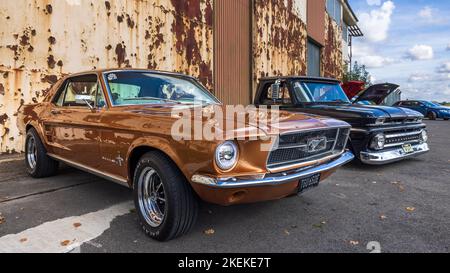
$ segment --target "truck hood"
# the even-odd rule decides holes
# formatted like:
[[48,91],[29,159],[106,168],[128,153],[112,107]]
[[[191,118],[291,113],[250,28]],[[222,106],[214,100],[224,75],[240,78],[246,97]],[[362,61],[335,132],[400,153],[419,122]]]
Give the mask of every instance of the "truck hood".
[[391,94],[399,88],[400,86],[396,84],[386,83],[384,84],[378,84],[370,86],[370,87],[363,91],[359,94],[354,102],[355,103],[366,101],[374,102],[374,103],[378,105],[382,104],[385,99]]
[[314,113],[317,114],[330,116],[336,118],[340,118],[344,119],[351,118],[371,118],[375,119],[380,118],[393,118],[397,119],[406,118],[418,118],[424,116],[418,112],[409,109],[396,107],[373,105],[346,104],[326,105],[316,104],[308,107],[309,109],[316,110]]
[[[269,110],[266,112],[257,111],[256,108],[248,111],[239,111],[240,116],[234,115],[234,111],[222,105],[210,105],[205,107],[189,105],[162,104],[157,106],[134,106],[125,108],[121,111],[131,112],[142,117],[160,117],[165,119],[169,119],[173,123],[189,114],[193,122],[200,121],[204,125],[221,128],[220,123],[233,125],[230,127],[224,127],[228,131],[233,130],[242,132],[241,136],[252,136],[264,134],[267,135],[274,135],[283,134],[288,132],[333,127],[350,127],[349,123],[331,118],[323,117],[307,114],[302,114],[278,110]],[[223,115],[217,114],[221,111]]]

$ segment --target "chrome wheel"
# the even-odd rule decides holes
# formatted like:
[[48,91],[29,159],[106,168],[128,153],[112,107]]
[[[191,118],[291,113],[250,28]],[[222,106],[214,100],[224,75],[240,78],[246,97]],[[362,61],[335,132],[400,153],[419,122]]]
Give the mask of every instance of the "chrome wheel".
[[37,149],[36,142],[33,136],[28,138],[27,148],[27,152],[26,157],[27,155],[27,161],[29,166],[33,171],[36,167],[37,163]]
[[163,184],[160,177],[156,171],[150,167],[146,167],[141,173],[139,177],[138,184],[138,196],[139,206],[142,213],[147,223],[152,227],[159,227],[163,223],[166,213],[167,206],[166,205],[166,196]]

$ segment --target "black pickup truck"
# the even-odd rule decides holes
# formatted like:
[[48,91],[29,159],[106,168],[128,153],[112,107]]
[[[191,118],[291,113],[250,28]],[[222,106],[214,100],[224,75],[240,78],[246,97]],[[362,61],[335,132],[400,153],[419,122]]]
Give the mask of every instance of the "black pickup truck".
[[354,102],[350,102],[340,85],[338,80],[322,78],[290,76],[288,77],[273,77],[260,79],[255,101],[255,106],[267,105],[271,106],[275,105],[284,110],[326,116],[346,121],[352,125],[348,147],[362,163],[373,165],[381,165],[420,155],[429,151],[427,130],[423,120],[423,115],[415,111],[403,108],[383,106],[378,105],[390,94],[397,89],[398,85],[379,85],[375,88],[370,88],[361,94]]

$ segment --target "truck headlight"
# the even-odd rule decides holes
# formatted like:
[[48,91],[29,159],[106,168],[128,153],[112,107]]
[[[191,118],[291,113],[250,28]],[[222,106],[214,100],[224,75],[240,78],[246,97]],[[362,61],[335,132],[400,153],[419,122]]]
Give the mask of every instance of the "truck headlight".
[[421,141],[425,143],[427,142],[429,138],[428,136],[428,132],[425,130],[423,130],[421,134]]
[[216,150],[215,160],[217,165],[221,170],[226,171],[230,170],[231,169],[236,165],[238,158],[238,148],[236,144],[232,141],[228,141],[218,146]]
[[379,118],[375,121],[375,125],[379,126],[380,125],[384,125],[386,121],[386,119],[384,118]]
[[380,133],[376,135],[372,138],[372,140],[370,144],[370,148],[374,150],[383,150],[385,146],[386,142],[386,138],[384,134],[382,133]]

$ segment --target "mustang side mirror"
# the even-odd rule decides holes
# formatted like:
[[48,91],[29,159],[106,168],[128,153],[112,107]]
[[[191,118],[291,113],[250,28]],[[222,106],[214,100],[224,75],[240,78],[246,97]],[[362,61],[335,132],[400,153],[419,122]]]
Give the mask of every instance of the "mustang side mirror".
[[76,95],[75,98],[75,102],[80,105],[85,104],[89,107],[90,110],[94,110],[94,101],[92,96],[90,95]]
[[272,100],[275,101],[279,99],[280,95],[281,86],[281,82],[282,81],[278,80],[273,84],[271,85],[272,95]]

